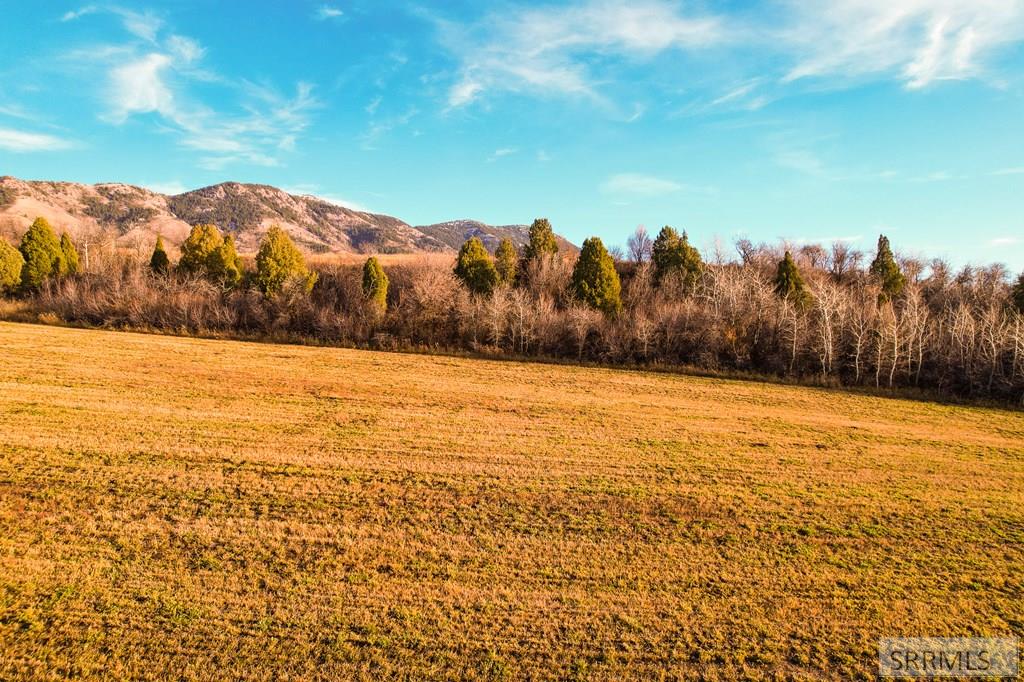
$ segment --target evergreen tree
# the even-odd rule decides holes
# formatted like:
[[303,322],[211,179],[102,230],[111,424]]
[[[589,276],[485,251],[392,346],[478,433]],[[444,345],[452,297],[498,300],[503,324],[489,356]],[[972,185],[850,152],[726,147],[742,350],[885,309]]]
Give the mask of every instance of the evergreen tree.
[[79,255],[67,232],[63,232],[60,239],[60,246],[62,254],[62,269],[61,274],[69,274],[71,275],[78,274],[80,267]]
[[219,265],[223,255],[221,250],[225,242],[220,232],[213,224],[198,224],[193,227],[181,248],[181,256],[178,266],[183,272],[211,277],[211,265],[215,270]]
[[237,253],[233,236],[229,235],[225,238],[213,224],[195,225],[181,248],[181,255],[178,268],[187,273],[197,274],[230,287],[240,284],[243,272],[243,264]]
[[871,264],[869,270],[870,274],[877,280],[881,287],[880,300],[884,301],[889,300],[899,295],[905,287],[906,279],[895,260],[887,237],[880,235],[878,240],[876,257]]
[[515,247],[509,238],[502,239],[495,253],[495,266],[498,274],[499,282],[508,285],[512,285],[515,283],[518,265],[518,256]]
[[660,285],[668,277],[673,274],[679,275],[687,288],[692,287],[696,282],[703,268],[703,263],[698,250],[689,244],[687,235],[685,231],[680,235],[672,226],[664,226],[651,246],[651,257],[654,267],[655,283]]
[[464,243],[459,252],[454,274],[474,293],[479,294],[491,294],[498,281],[498,274],[488,252],[479,238],[473,237]]
[[22,271],[25,261],[20,251],[9,244],[0,238],[0,294],[6,293],[14,290],[21,281]]
[[799,306],[807,305],[811,298],[803,279],[789,251],[786,251],[784,257],[779,263],[774,282],[775,291],[780,297],[788,300]]
[[1011,300],[1013,305],[1019,312],[1024,313],[1024,271],[1018,278],[1011,292]]
[[546,255],[555,255],[558,251],[558,246],[557,241],[550,223],[546,218],[539,218],[534,220],[529,229],[529,242],[525,248],[524,253],[525,260],[531,260]]
[[163,243],[162,237],[159,234],[151,257],[150,264],[151,271],[155,274],[160,275],[165,275],[169,272],[170,266],[170,260]]
[[387,297],[389,285],[389,279],[376,257],[371,257],[363,264],[362,285],[364,295],[378,313],[383,314],[387,308]]
[[261,242],[256,259],[256,284],[267,297],[278,293],[289,280],[300,280],[307,291],[311,290],[317,279],[316,273],[308,270],[302,255],[287,234],[277,225],[270,228]]
[[226,286],[231,287],[235,286],[241,282],[243,271],[243,263],[237,253],[233,236],[229,234],[225,237],[223,242],[211,257],[208,269],[211,278],[221,282]]
[[22,285],[31,288],[40,286],[44,281],[50,277],[59,275],[63,269],[63,254],[58,240],[50,225],[45,218],[40,217],[35,220],[23,237],[19,249],[25,261],[21,274]]
[[584,241],[581,252],[572,272],[572,287],[576,298],[590,306],[603,312],[609,316],[616,316],[621,310],[621,283],[612,258],[598,237],[593,237]]

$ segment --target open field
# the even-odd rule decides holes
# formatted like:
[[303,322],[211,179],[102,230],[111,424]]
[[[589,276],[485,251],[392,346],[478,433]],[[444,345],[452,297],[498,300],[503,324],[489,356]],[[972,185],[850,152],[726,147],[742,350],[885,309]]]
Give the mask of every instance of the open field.
[[[368,254],[346,253],[332,253],[330,254],[316,254],[308,256],[306,260],[309,265],[316,267],[322,267],[334,265],[349,265],[356,264],[361,265],[372,255],[385,267],[419,265],[436,265],[448,268],[454,267],[457,256],[453,253],[421,253],[401,254]],[[255,260],[255,253],[250,256]]]
[[0,679],[316,679],[375,679],[874,678],[879,636],[1024,633],[1024,413],[867,397],[819,389],[609,370],[152,336],[1,323],[0,345]]

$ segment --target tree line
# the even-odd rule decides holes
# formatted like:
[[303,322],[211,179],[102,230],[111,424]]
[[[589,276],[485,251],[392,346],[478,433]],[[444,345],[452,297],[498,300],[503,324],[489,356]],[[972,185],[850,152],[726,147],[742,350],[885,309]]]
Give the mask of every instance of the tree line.
[[685,233],[666,226],[652,240],[642,228],[628,238],[628,255],[608,250],[597,236],[585,240],[575,260],[560,252],[548,220],[534,220],[523,249],[504,239],[492,255],[475,236],[464,243],[451,267],[431,259],[384,266],[371,256],[361,266],[336,264],[310,267],[283,229],[271,227],[253,260],[239,257],[232,238],[211,225],[196,225],[182,245],[179,261],[173,265],[159,237],[147,264],[129,256],[114,258],[94,272],[81,273],[73,244],[66,234],[59,239],[41,218],[27,231],[18,249],[0,243],[0,288],[19,294],[35,309],[68,321],[111,326],[148,327],[203,333],[231,333],[385,348],[438,348],[616,363],[662,364],[803,378],[824,384],[912,387],[945,393],[1024,401],[1024,273],[1014,283],[1001,265],[952,271],[948,264],[897,257],[884,234],[870,261],[844,243],[788,248],[737,241],[735,259],[716,252],[707,263]]

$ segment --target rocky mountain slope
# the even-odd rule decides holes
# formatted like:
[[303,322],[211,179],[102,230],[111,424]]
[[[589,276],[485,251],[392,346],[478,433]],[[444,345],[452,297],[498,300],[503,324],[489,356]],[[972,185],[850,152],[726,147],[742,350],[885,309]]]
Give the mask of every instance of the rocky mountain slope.
[[[442,242],[448,247],[456,250],[469,238],[475,236],[481,239],[487,249],[493,252],[503,238],[509,238],[517,248],[521,248],[529,242],[529,225],[492,226],[473,220],[463,219],[425,226],[418,226],[416,229]],[[578,248],[562,237],[556,234],[560,249],[567,252],[577,252]]]
[[[275,223],[287,231],[299,247],[308,253],[410,253],[455,251],[469,236],[480,236],[491,250],[506,236],[519,246],[527,242],[527,226],[491,226],[467,219],[416,228],[392,216],[356,211],[310,195],[294,195],[271,186],[228,182],[175,195],[167,195],[131,185],[112,183],[90,185],[62,182],[28,181],[6,176],[0,178],[0,235],[15,240],[36,217],[43,216],[59,231],[67,231],[75,240],[93,243],[114,241],[120,245],[145,247],[160,233],[171,247],[181,243],[194,223],[212,223],[234,235],[241,251],[255,251],[264,232]],[[559,239],[566,249],[576,250],[569,242]]]

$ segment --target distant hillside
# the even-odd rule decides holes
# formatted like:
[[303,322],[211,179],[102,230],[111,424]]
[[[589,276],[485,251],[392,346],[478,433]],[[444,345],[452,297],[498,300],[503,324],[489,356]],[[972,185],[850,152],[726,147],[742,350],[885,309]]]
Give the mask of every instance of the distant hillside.
[[[306,253],[410,253],[455,251],[468,236],[479,235],[493,251],[502,237],[509,236],[518,246],[525,243],[528,232],[525,226],[492,227],[475,221],[463,220],[416,228],[394,217],[349,209],[314,196],[290,194],[272,186],[227,182],[175,195],[166,195],[135,186],[116,183],[90,185],[62,182],[28,181],[6,176],[0,178],[0,235],[16,238],[38,215],[46,218],[59,230],[68,232],[74,239],[95,242],[113,240],[124,246],[147,246],[160,233],[172,247],[181,243],[194,223],[211,223],[234,235],[241,251],[254,251],[269,226],[279,224]],[[569,242],[559,238],[564,248],[576,250]]]
[[[492,252],[496,249],[502,239],[509,238],[517,248],[521,248],[529,242],[529,225],[492,226],[474,220],[462,219],[424,226],[417,226],[416,229],[456,250],[468,239],[475,236],[481,239],[487,249]],[[561,251],[575,252],[579,249],[563,237],[555,235]]]

